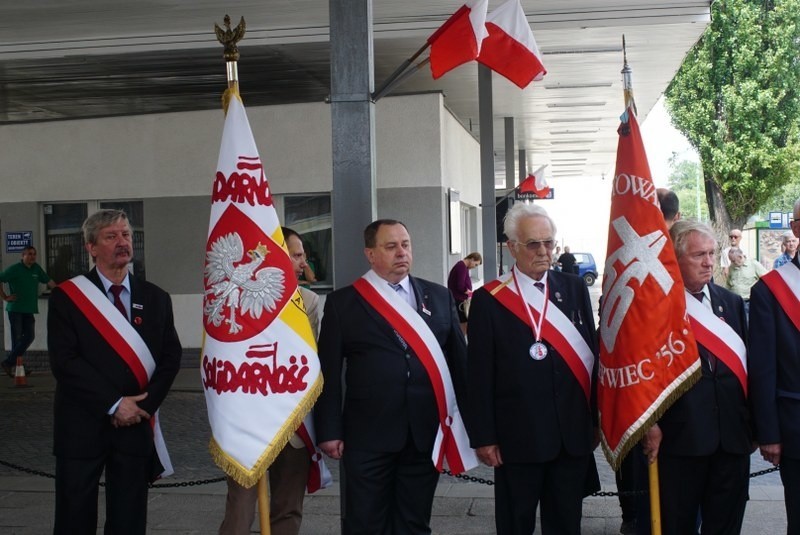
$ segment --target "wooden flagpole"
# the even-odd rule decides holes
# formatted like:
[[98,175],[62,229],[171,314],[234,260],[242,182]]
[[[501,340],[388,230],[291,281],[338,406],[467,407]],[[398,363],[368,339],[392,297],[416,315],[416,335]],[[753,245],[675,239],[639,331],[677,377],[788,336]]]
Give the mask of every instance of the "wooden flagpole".
[[[649,494],[650,498],[651,520],[651,535],[661,535],[660,500],[659,483],[658,462],[657,457],[653,463],[648,464]],[[638,115],[633,95],[632,80],[632,71],[628,64],[625,38],[624,34],[622,38],[624,64],[621,73],[623,76],[623,86],[625,106],[626,110],[630,109],[634,115]]]
[[265,472],[258,481],[258,502],[259,518],[261,533],[263,535],[270,535],[271,530],[270,525],[270,504],[267,477],[267,473]]
[[[228,100],[239,93],[238,70],[238,60],[240,56],[237,44],[245,35],[246,27],[245,19],[241,17],[239,24],[232,30],[230,17],[226,14],[223,21],[224,29],[219,27],[215,22],[214,28],[217,39],[224,47],[224,52],[223,56],[226,62],[226,72],[228,88],[223,95],[223,108],[227,114]],[[258,481],[257,487],[260,530],[262,535],[270,535],[271,531],[269,519],[270,515],[269,495],[266,471]]]

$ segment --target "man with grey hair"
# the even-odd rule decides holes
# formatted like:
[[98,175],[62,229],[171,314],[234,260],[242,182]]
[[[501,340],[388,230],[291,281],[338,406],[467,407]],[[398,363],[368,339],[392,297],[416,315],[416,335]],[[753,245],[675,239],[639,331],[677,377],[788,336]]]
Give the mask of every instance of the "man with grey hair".
[[474,292],[468,324],[468,379],[471,417],[467,421],[472,445],[482,462],[495,468],[495,515],[498,534],[533,533],[536,522],[536,511],[541,502],[542,533],[580,534],[583,497],[600,487],[592,452],[597,444],[596,391],[592,383],[598,351],[594,321],[588,291],[582,279],[574,274],[550,270],[556,239],[556,225],[540,206],[517,203],[507,213],[504,224],[508,248],[516,263],[510,272]]
[[720,258],[720,266],[722,269],[724,277],[728,277],[728,271],[730,267],[730,259],[728,253],[732,247],[739,247],[742,236],[742,231],[739,229],[732,229],[729,233],[730,246],[724,248],[721,253]]
[[54,289],[50,299],[48,318],[48,348],[52,371],[57,381],[54,404],[54,451],[56,462],[55,534],[95,533],[97,528],[98,483],[105,470],[106,533],[145,534],[149,483],[160,475],[169,475],[171,468],[158,424],[157,411],[164,400],[179,369],[182,350],[174,324],[170,295],[151,283],[130,276],[128,266],[132,259],[132,231],[125,212],[117,210],[99,210],[83,223],[85,246],[96,267],[88,273],[64,282]]
[[745,311],[748,312],[751,288],[767,271],[760,263],[754,260],[746,258],[743,251],[737,247],[731,247],[728,254],[730,260],[730,264],[727,277],[725,283],[725,287],[743,298],[745,302]]
[[[749,333],[751,342],[750,369],[751,384],[750,397],[753,408],[756,434],[755,439],[765,460],[780,467],[781,480],[783,484],[787,519],[787,533],[800,534],[800,425],[800,316],[800,263],[796,254],[792,261],[770,272],[759,280],[751,290],[751,301]],[[791,227],[795,236],[800,238],[800,198],[794,205]]]
[[773,269],[776,269],[792,261],[797,251],[799,240],[790,229],[781,236],[781,244],[783,251],[781,255],[773,261]]
[[697,513],[702,512],[702,533],[740,533],[746,504],[749,478],[749,458],[752,448],[749,411],[747,402],[746,321],[743,301],[740,297],[712,282],[717,244],[711,227],[696,221],[680,220],[675,222],[670,231],[685,288],[687,310],[698,346],[700,379],[672,405],[648,432],[643,441],[643,450],[651,461],[657,457],[659,464],[662,526],[665,534],[682,534],[695,533]]

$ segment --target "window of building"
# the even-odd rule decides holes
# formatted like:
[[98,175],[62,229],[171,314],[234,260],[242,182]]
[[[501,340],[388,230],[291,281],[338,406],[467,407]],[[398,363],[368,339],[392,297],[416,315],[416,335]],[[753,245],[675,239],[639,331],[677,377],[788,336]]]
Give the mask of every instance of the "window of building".
[[331,214],[331,202],[329,193],[322,195],[288,195],[283,198],[284,210],[283,220],[285,225],[299,233],[302,237],[309,267],[313,270],[313,277],[316,281],[308,282],[310,286],[323,288],[332,286],[333,282],[332,265],[332,237]]
[[77,203],[53,203],[44,205],[44,227],[45,231],[44,254],[46,258],[46,269],[49,276],[58,283],[80,274],[88,272],[91,267],[91,263],[88,253],[84,247],[81,226],[90,213],[109,208],[125,210],[133,228],[133,261],[130,268],[141,278],[145,278],[143,201],[89,201]]

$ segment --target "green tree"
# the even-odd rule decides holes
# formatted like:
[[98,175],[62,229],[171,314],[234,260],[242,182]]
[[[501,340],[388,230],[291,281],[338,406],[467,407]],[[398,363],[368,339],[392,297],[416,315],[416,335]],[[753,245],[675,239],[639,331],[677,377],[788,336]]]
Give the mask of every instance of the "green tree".
[[712,3],[712,22],[688,55],[666,92],[666,103],[675,127],[684,134],[700,155],[708,208],[712,222],[724,231],[734,227],[742,227],[749,216],[755,213],[786,184],[797,175],[800,146],[798,122],[800,117],[800,62],[797,57],[800,40],[800,0],[718,0]]
[[[708,221],[708,209],[705,194],[705,187],[700,164],[696,161],[681,159],[677,153],[673,153],[669,161],[670,173],[667,180],[669,189],[676,193],[680,202],[680,210],[682,218],[691,218]],[[697,203],[700,196],[701,202]],[[698,203],[700,210],[698,215]]]
[[777,193],[769,199],[759,212],[759,219],[766,220],[768,216],[769,212],[776,212],[789,213],[793,212],[794,203],[800,198],[800,180],[796,179],[790,182],[779,189]]

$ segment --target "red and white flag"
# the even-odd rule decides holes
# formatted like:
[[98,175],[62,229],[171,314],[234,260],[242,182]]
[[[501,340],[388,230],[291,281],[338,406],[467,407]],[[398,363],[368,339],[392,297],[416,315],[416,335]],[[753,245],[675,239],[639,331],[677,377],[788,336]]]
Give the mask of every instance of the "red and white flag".
[[636,118],[629,107],[620,124],[615,177],[612,190],[611,210],[600,322],[601,345],[598,380],[598,399],[602,443],[609,463],[616,469],[627,452],[676,400],[700,378],[700,366],[696,343],[687,314],[684,287],[674,249],[660,209]]
[[541,80],[546,72],[541,60],[541,55],[519,0],[508,0],[487,16],[486,21],[488,36],[483,43],[477,60],[523,89],[533,80]]
[[322,380],[316,345],[281,230],[270,189],[252,134],[243,105],[237,93],[230,94],[216,174],[213,184],[209,230],[205,256],[203,318],[204,336],[201,354],[201,375],[212,434],[210,449],[215,462],[230,476],[245,487],[253,487],[298,428],[321,392]]
[[544,172],[546,167],[544,165],[532,174],[530,174],[519,184],[518,189],[520,193],[531,193],[542,199],[546,198],[550,191],[550,188],[545,178]]
[[488,0],[470,0],[463,5],[435,32],[429,37],[427,42],[431,45],[430,58],[431,71],[435,80],[454,68],[465,63],[476,59],[481,50],[481,43],[487,35],[485,24],[488,7]]

